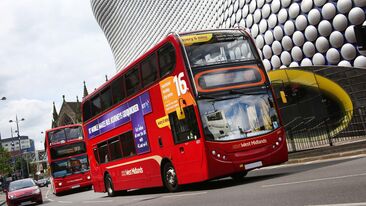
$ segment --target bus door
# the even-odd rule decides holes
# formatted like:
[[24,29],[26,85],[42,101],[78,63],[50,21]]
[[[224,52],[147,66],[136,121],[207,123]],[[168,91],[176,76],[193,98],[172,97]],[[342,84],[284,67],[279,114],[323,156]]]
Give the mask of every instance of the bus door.
[[192,177],[193,178],[201,179],[202,175],[202,163],[203,159],[204,143],[200,137],[199,132],[195,110],[193,105],[182,108],[182,112],[172,112],[169,114],[169,118],[172,135],[175,146],[173,148],[172,157],[174,166],[177,171],[179,177],[180,184],[184,183],[188,181],[193,181]]

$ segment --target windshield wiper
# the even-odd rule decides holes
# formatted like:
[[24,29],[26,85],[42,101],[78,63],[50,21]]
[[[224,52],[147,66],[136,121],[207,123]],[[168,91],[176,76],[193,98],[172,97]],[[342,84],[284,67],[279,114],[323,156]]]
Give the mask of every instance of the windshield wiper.
[[217,98],[213,96],[204,94],[202,94],[197,96],[199,97],[197,98],[202,99],[209,99],[216,100]]
[[229,91],[230,94],[234,94],[249,95],[256,95],[263,94],[265,93],[260,91],[254,92],[249,92],[241,91],[232,89],[230,90]]

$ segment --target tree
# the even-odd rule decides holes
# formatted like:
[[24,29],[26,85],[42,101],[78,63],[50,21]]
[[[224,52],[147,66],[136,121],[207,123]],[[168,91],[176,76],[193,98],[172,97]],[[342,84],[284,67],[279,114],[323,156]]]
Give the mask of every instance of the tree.
[[3,175],[3,176],[8,174],[11,173],[12,169],[11,161],[11,157],[10,153],[1,146],[0,147],[0,174]]

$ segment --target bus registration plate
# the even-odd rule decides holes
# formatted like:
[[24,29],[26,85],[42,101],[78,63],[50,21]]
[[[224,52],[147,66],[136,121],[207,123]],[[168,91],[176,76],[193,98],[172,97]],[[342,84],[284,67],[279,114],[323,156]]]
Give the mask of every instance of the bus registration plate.
[[75,185],[71,187],[72,189],[79,188],[81,186],[79,185]]
[[245,169],[247,170],[260,167],[263,166],[262,161],[258,161],[256,162],[255,162],[248,164],[245,165]]

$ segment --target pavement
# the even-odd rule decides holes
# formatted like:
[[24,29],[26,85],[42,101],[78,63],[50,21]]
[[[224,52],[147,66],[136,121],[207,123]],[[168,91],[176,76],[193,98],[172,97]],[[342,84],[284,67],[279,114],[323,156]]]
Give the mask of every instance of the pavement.
[[[332,159],[342,157],[354,156],[357,155],[366,154],[366,138],[365,140],[341,145],[331,146],[301,151],[289,153],[289,160],[284,164],[293,164],[309,162],[320,160]],[[5,205],[6,198],[4,193],[0,190],[0,206]]]
[[0,195],[0,206],[7,204],[4,202],[6,202],[6,198],[5,193],[4,194],[1,190]]

